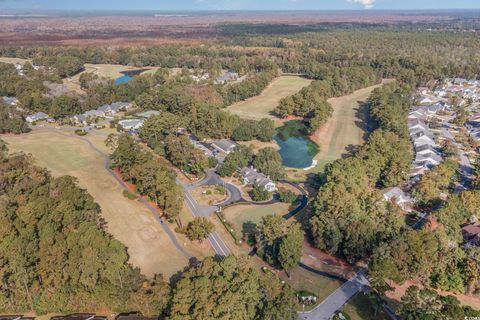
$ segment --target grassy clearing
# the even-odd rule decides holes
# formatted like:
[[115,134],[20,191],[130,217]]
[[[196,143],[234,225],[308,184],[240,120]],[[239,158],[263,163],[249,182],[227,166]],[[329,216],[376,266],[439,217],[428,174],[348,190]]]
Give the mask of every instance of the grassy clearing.
[[367,296],[362,293],[358,294],[351,300],[347,304],[346,303],[342,309],[343,312],[350,316],[351,320],[384,320],[391,319],[382,311],[384,310],[379,310],[375,313],[374,307],[373,307],[371,302]]
[[[188,264],[187,260],[173,245],[167,235],[155,220],[151,212],[138,202],[130,200],[123,196],[122,189],[117,182],[104,167],[105,159],[89,147],[87,143],[70,134],[66,136],[54,131],[39,130],[27,135],[6,135],[1,137],[9,144],[10,151],[22,151],[32,154],[40,166],[48,167],[54,176],[69,175],[78,178],[79,185],[87,190],[101,207],[103,216],[107,222],[107,230],[117,239],[127,246],[130,257],[130,262],[141,269],[142,273],[151,276],[156,273],[161,273],[169,277]],[[103,139],[91,139],[92,143],[103,149],[104,147],[98,143]]]
[[227,108],[228,111],[243,118],[256,120],[265,118],[276,119],[270,113],[278,104],[281,99],[294,94],[310,84],[311,80],[306,79],[298,76],[280,76],[272,81],[268,87],[258,96],[233,104]]
[[227,195],[226,191],[218,186],[202,186],[191,191],[193,196],[200,205],[212,205],[223,202],[227,199]]
[[255,205],[239,205],[228,208],[223,211],[223,213],[227,221],[231,222],[236,229],[238,234],[243,234],[242,230],[244,223],[250,222],[258,225],[263,217],[269,215],[273,214],[277,214],[282,215],[287,213],[289,209],[289,204],[279,203],[275,203],[277,204],[259,206]]
[[317,275],[300,267],[298,267],[291,271],[291,280],[287,277],[281,277],[294,288],[299,291],[303,290],[308,291],[314,294],[318,297],[318,302],[323,301],[327,297],[334,291],[342,285],[341,281],[330,279],[326,277]]
[[27,59],[16,58],[4,57],[0,57],[0,62],[13,64],[17,64],[17,63],[22,65],[27,62],[31,62],[33,60]]

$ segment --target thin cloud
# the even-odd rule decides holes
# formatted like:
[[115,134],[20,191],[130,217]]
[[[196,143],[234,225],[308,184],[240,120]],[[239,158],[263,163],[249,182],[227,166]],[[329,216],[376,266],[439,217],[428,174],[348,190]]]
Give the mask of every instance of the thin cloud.
[[373,7],[376,0],[348,0],[349,2],[358,3],[364,6],[365,9],[369,9]]

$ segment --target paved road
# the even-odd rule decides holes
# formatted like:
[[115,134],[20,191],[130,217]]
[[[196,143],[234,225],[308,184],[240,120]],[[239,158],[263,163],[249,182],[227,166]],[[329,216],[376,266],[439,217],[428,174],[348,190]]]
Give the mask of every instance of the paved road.
[[[76,130],[70,130],[73,128],[58,128],[47,126],[49,127],[40,127],[36,126],[36,128],[44,130],[54,131],[58,134],[71,138],[82,140],[88,144],[90,148],[102,156],[105,160],[104,166],[107,171],[111,174],[124,190],[129,191],[127,186],[110,168],[110,156],[99,149],[87,139],[80,136],[67,135],[61,132],[62,130],[70,132]],[[159,216],[160,213],[158,209],[150,205],[146,199],[140,198],[139,200],[145,207],[151,211],[155,219],[160,225],[174,245],[179,252],[189,259],[194,258],[178,241],[174,233],[170,228],[163,218]],[[24,135],[28,135],[28,133]]]
[[205,177],[201,180],[191,184],[185,186],[188,190],[192,190],[201,186],[208,185],[217,185],[224,186],[227,190],[229,195],[228,199],[224,202],[220,203],[215,206],[217,211],[221,207],[223,207],[234,203],[247,201],[243,197],[240,189],[236,186],[232,184],[226,182],[216,173],[214,169],[209,170],[205,171]]
[[[219,208],[215,206],[207,206],[209,207],[199,205],[193,197],[190,192],[188,185],[183,185],[185,197],[185,201],[192,214],[196,217],[206,217],[210,214]],[[214,249],[217,255],[223,257],[227,256],[231,254],[230,250],[226,244],[221,238],[217,232],[213,232],[213,233],[209,235],[208,240]]]
[[362,270],[346,282],[318,305],[316,308],[308,312],[299,312],[297,319],[300,320],[327,320],[331,318],[337,310],[338,310],[354,296],[362,290],[362,288],[369,285],[369,281],[365,277],[366,270]]
[[307,191],[296,182],[289,181],[285,180],[281,181],[292,186],[301,192],[300,203],[295,209],[286,214],[282,216],[284,218],[283,219],[287,220],[293,217],[307,206],[308,202],[308,195]]

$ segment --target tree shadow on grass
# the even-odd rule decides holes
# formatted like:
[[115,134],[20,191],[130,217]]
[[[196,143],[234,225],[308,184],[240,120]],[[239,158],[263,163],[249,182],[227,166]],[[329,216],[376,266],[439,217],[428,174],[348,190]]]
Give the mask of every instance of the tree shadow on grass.
[[355,109],[356,111],[355,115],[358,120],[355,121],[355,125],[359,128],[364,132],[363,137],[364,140],[366,141],[370,132],[372,131],[373,127],[373,122],[370,116],[370,103],[366,101],[357,101],[359,107]]
[[251,221],[247,221],[243,223],[242,228],[242,233],[248,244],[250,244],[250,245],[255,242],[255,235],[257,231],[257,224]]

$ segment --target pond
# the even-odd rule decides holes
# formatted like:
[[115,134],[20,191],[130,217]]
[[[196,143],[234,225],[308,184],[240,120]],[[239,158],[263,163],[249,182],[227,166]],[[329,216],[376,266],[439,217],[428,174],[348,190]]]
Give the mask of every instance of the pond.
[[279,152],[282,158],[282,165],[293,168],[306,168],[312,165],[314,156],[319,152],[319,146],[310,140],[306,132],[306,126],[300,121],[287,121],[285,125],[277,129],[277,134],[274,138],[277,143],[280,147],[280,151]]
[[126,83],[134,79],[134,76],[138,75],[145,71],[147,69],[137,69],[139,70],[134,70],[122,71],[123,76],[119,77],[116,79],[115,80],[115,84],[119,84]]

